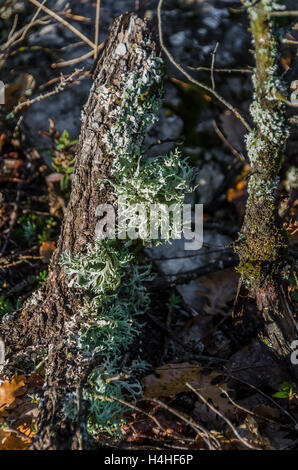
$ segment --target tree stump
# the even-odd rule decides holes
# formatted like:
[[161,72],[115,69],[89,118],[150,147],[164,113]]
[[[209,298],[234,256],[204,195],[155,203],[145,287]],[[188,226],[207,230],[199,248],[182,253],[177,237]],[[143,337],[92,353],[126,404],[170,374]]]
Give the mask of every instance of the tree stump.
[[[146,22],[131,14],[126,14],[117,18],[112,22],[103,52],[96,65],[93,75],[93,82],[87,103],[82,114],[82,125],[70,198],[63,222],[57,248],[52,257],[48,277],[44,286],[35,292],[22,308],[9,317],[4,318],[0,326],[0,333],[4,340],[7,356],[6,372],[12,372],[16,362],[26,363],[43,350],[46,366],[46,382],[42,398],[37,426],[38,430],[34,438],[33,447],[37,449],[78,449],[83,447],[81,425],[86,413],[81,395],[81,388],[94,365],[92,361],[85,363],[84,368],[75,374],[76,379],[70,379],[69,370],[78,367],[67,339],[66,324],[82,306],[84,294],[71,288],[67,277],[61,264],[61,256],[66,250],[74,254],[83,253],[87,244],[94,242],[96,221],[96,209],[99,204],[117,204],[113,188],[107,181],[99,186],[98,180],[110,178],[112,162],[115,156],[110,154],[104,142],[104,137],[115,122],[113,111],[117,103],[121,102],[128,74],[142,68],[156,47]],[[61,411],[61,400],[68,392],[77,391],[79,413],[78,420],[74,422],[66,418]],[[142,49],[143,64],[134,52],[135,46]]]

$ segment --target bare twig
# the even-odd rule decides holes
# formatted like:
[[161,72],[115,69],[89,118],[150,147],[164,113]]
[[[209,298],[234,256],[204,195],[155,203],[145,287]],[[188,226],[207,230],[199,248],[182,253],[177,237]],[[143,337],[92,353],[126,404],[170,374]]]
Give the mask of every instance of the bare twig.
[[239,160],[244,161],[245,161],[245,158],[241,152],[234,148],[226,138],[222,132],[219,128],[215,120],[213,122],[214,129],[216,133],[218,136],[227,147],[231,150],[232,154],[236,156]]
[[193,270],[185,271],[180,273],[172,274],[164,274],[166,281],[169,285],[173,285],[184,284],[188,282],[201,276],[222,270],[228,267],[232,267],[237,265],[238,261],[236,256],[232,252],[230,256],[229,254],[226,259],[222,258],[212,261],[205,265],[199,267]]
[[41,260],[41,257],[39,256],[23,256],[25,257],[20,257],[20,259],[11,263],[2,265],[0,265],[0,269],[7,269],[15,266],[19,264],[25,263],[29,263],[30,265],[30,261],[28,260]]
[[66,16],[66,17],[75,21],[82,22],[92,22],[92,20],[91,18],[80,15],[76,15],[71,13],[72,12],[67,11],[67,12],[60,13],[61,15]]
[[51,91],[42,95],[40,95],[30,100],[25,101],[20,103],[13,108],[12,114],[14,115],[26,107],[27,107],[35,103],[50,97],[64,90],[64,89],[68,83],[72,82],[73,77],[78,74],[82,72],[83,69],[76,69],[73,73],[66,78],[62,75],[61,78],[60,83]]
[[286,38],[282,40],[282,43],[284,43],[292,45],[298,46],[298,41],[293,40],[289,39],[286,39]]
[[163,4],[163,0],[159,0],[157,9],[158,21],[158,28],[161,47],[167,56],[170,61],[188,80],[209,93],[215,97],[219,101],[223,104],[230,110],[232,111],[235,116],[239,119],[248,131],[251,131],[251,127],[242,115],[229,103],[213,89],[205,84],[194,79],[189,73],[185,71],[181,65],[177,63],[165,45],[163,39],[163,35],[161,17],[161,9]]
[[27,33],[32,26],[34,24],[38,17],[40,13],[42,7],[46,2],[46,0],[43,0],[43,1],[36,11],[28,25],[25,28],[20,38],[20,41],[23,41]]
[[[14,26],[9,34],[7,40],[0,48],[2,55],[8,51],[12,46],[14,47],[18,44],[23,41],[26,35],[31,28],[37,25],[45,25],[49,23],[49,17],[48,15],[38,20],[37,18],[40,12],[41,6],[35,13],[29,23],[16,32]],[[44,4],[46,0],[43,0]]]
[[206,405],[216,414],[222,418],[230,428],[235,436],[247,447],[254,450],[261,450],[261,449],[252,445],[243,438],[240,435],[237,430],[229,419],[225,416],[203,397],[201,393],[190,384],[186,382],[186,386],[196,394],[201,400]]
[[[240,69],[242,68],[236,69],[238,68],[232,69],[218,68],[214,68],[214,72],[225,73],[236,73],[251,74],[254,72],[250,69]],[[188,68],[191,70],[196,71],[211,71],[211,68],[209,67],[205,67],[201,66],[197,67],[193,67],[189,66]]]
[[185,349],[190,351],[194,353],[197,360],[207,361],[211,361],[215,362],[220,363],[228,362],[228,360],[226,359],[215,357],[204,355],[197,354],[190,345],[186,344],[178,338],[176,334],[170,329],[170,327],[165,325],[157,319],[154,316],[147,312],[146,314],[151,321],[165,332],[168,337],[169,337],[178,344],[182,346]]
[[294,11],[290,11],[290,10],[288,11],[274,11],[269,13],[270,16],[277,17],[285,17],[294,16],[298,16],[298,10]]
[[[44,83],[39,86],[39,89],[42,90],[48,87],[49,86],[54,84],[60,81],[61,79],[61,73],[60,75],[53,78]],[[89,74],[89,72],[87,71],[85,71],[81,74],[87,77]],[[69,77],[72,74],[63,74],[63,75],[65,79]],[[92,56],[92,52],[91,50],[91,54]]]
[[42,4],[36,0],[28,0],[37,7],[46,12],[47,14],[55,19],[66,27],[86,43],[93,49],[95,48],[95,44],[76,28],[69,23],[56,13]]
[[290,413],[286,410],[275,400],[260,389],[252,384],[233,375],[228,373],[222,372],[222,374],[248,386],[263,396],[269,401],[273,404],[292,421],[295,425],[295,428],[297,431],[298,427],[298,423],[292,414]]
[[100,12],[101,0],[96,0],[96,8],[95,27],[95,35],[94,42],[95,46],[94,51],[94,60],[96,60],[98,53],[98,46],[99,34],[99,30]]
[[220,449],[221,447],[219,441],[213,436],[212,436],[210,432],[200,424],[198,424],[190,417],[181,414],[176,410],[170,407],[163,402],[159,400],[152,398],[142,398],[142,401],[150,401],[160,406],[176,416],[190,426],[203,440],[206,444],[210,450]]
[[[167,257],[165,256],[157,258],[151,258],[151,260],[155,262],[158,261],[162,261],[175,260],[192,258],[200,256],[204,256],[209,255],[215,253],[223,253],[224,248],[216,248],[218,249],[214,249],[206,251],[201,251],[198,253],[192,253],[188,255],[178,256],[177,255],[175,256]],[[225,250],[228,251],[228,250],[229,249]]]
[[[233,400],[230,396],[226,390],[219,386],[218,386],[221,391],[227,398],[231,404],[240,410],[250,415],[266,421],[272,423],[277,423],[276,421],[272,419],[267,417],[268,416],[261,415],[250,410],[240,405]],[[293,426],[288,426],[290,425],[283,424],[284,427],[289,429],[294,430]]]
[[18,21],[18,15],[15,15],[13,22],[12,28],[11,29],[8,35],[8,40],[10,40],[16,29]]
[[[69,60],[51,64],[52,69],[53,68],[57,68],[71,66],[76,64],[80,62],[85,60],[94,55],[94,51],[92,50],[87,53],[83,55]],[[104,46],[104,42],[102,42],[97,48],[97,54]]]
[[217,49],[219,45],[219,43],[217,42],[213,52],[212,53],[211,70],[210,72],[211,74],[212,89],[215,90],[214,72],[215,58]]
[[[167,434],[167,430],[162,426],[156,417],[152,414],[143,410],[135,405],[128,402],[124,400],[114,396],[112,396],[108,398],[112,401],[116,401],[136,411],[145,415],[151,419],[161,430],[163,433]],[[171,437],[172,436],[176,438],[181,439],[181,436],[180,436],[175,433],[171,433]]]

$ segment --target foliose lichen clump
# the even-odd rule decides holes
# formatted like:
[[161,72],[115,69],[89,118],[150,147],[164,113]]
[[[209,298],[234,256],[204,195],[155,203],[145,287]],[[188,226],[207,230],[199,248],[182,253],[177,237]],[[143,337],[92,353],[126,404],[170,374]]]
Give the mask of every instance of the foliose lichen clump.
[[[125,352],[138,335],[142,326],[138,317],[146,312],[150,304],[150,300],[145,283],[153,279],[150,266],[144,267],[136,264],[133,241],[111,240],[102,239],[87,247],[86,253],[74,255],[65,252],[61,262],[70,279],[69,286],[83,290],[85,294],[84,306],[80,312],[76,312],[66,326],[70,344],[75,348],[80,359],[80,367],[92,358],[96,358],[98,365],[92,372],[83,391],[83,396],[89,406],[88,433],[95,434],[100,428],[112,432],[118,431],[123,418],[124,406],[117,400],[128,394],[132,400],[143,391],[136,377],[137,373],[145,368],[146,364],[139,359],[133,361],[128,365],[120,365]],[[124,88],[122,98],[113,111],[115,123],[104,139],[107,154],[114,157],[110,180],[118,199],[118,203],[127,209],[126,213],[128,224],[132,222],[132,216],[129,212],[130,205],[141,203],[145,205],[172,203],[182,204],[185,192],[189,191],[192,172],[186,160],[181,159],[179,152],[175,151],[168,156],[161,156],[150,160],[145,158],[145,137],[148,129],[156,120],[156,113],[161,103],[163,68],[162,60],[153,53],[148,54],[142,44],[136,47],[132,45],[137,65],[136,70],[123,77]],[[65,397],[64,412],[70,419],[75,419],[74,395]],[[102,86],[99,92],[103,101],[106,90]]]
[[[143,241],[150,241],[149,230],[147,223],[147,217],[151,204],[168,204],[172,202],[182,206],[186,192],[190,191],[193,174],[187,160],[182,158],[180,153],[177,149],[169,155],[149,159],[145,157],[145,136],[148,129],[157,119],[157,112],[161,104],[161,82],[163,74],[163,61],[152,53],[150,58],[146,61],[142,71],[130,73],[127,80],[122,101],[115,113],[118,117],[117,121],[103,139],[109,154],[114,156],[110,182],[114,188],[118,198],[118,204],[121,208],[122,217],[125,221],[128,230],[136,225],[134,204],[142,204],[142,211],[139,215],[138,226],[142,228],[141,232]],[[144,51],[140,48],[136,48],[134,52],[140,61],[144,61]],[[168,242],[178,232],[170,228],[164,241]]]

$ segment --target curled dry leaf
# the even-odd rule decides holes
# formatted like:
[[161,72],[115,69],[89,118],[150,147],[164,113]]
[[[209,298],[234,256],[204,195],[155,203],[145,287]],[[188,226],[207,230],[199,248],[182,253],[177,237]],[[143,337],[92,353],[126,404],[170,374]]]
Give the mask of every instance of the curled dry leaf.
[[51,241],[45,241],[44,243],[43,241],[39,251],[42,258],[42,261],[47,264],[48,264],[54,251],[56,247],[55,242]]
[[[206,375],[203,372],[203,367],[199,364],[186,363],[169,364],[156,368],[155,373],[149,375],[143,379],[144,395],[147,398],[167,397],[190,391],[186,384],[188,382],[195,388],[199,390],[202,395],[207,399],[211,399],[214,405],[218,407],[225,415],[233,415],[235,411],[234,407],[222,393],[218,386],[214,384],[215,380],[220,381],[220,374],[214,371]],[[226,390],[226,384],[221,384],[221,388]]]
[[0,411],[1,415],[6,408],[10,409],[14,407],[16,404],[17,397],[24,395],[27,390],[25,383],[25,376],[14,375],[11,380],[5,380],[0,386]]
[[6,432],[5,430],[1,429],[0,430],[0,450],[28,450],[31,441],[28,439],[20,437],[15,433],[13,432]]

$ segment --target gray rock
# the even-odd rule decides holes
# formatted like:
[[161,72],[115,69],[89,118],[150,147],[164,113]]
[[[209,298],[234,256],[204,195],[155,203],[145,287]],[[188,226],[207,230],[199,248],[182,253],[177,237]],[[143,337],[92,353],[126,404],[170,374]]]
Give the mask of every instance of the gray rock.
[[170,42],[172,46],[181,46],[184,42],[187,36],[187,34],[185,31],[181,31],[176,33],[171,36],[170,37]]
[[199,169],[197,178],[195,183],[199,185],[196,191],[199,196],[199,203],[206,204],[211,202],[215,193],[223,181],[224,180],[224,176],[220,167],[216,162],[210,161]]
[[[165,274],[174,275],[178,273],[183,273],[194,270],[220,258],[222,250],[219,248],[214,250],[203,246],[200,250],[194,251],[188,251],[184,249],[184,241],[183,237],[181,240],[173,240],[171,244],[163,245],[145,250],[148,256],[157,263],[159,270]],[[189,305],[196,309],[201,308],[202,300],[197,294],[198,286],[198,282],[194,280],[178,286],[178,290],[184,301]],[[204,231],[203,241],[212,244],[220,246],[225,245],[231,242],[231,238],[227,236],[218,233],[214,231]]]
[[39,30],[32,33],[28,36],[28,41],[30,45],[37,45],[45,47],[60,47],[65,44],[64,33],[62,29],[61,25],[56,23],[57,24],[51,24],[44,26]]

